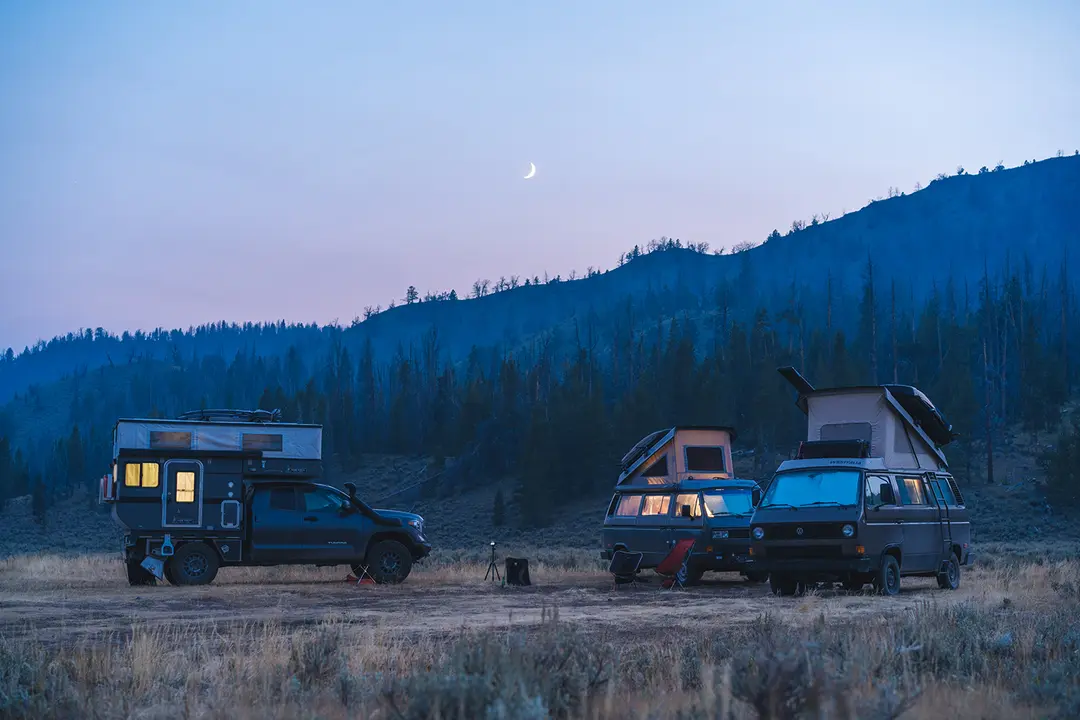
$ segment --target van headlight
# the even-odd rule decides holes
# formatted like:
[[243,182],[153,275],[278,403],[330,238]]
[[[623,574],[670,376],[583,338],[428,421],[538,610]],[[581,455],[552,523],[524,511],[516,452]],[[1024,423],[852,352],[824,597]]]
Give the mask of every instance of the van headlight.
[[729,530],[714,530],[712,533],[712,539],[729,539]]
[[853,525],[849,524],[844,524],[841,530],[844,537],[849,538],[853,537],[855,533],[855,529]]
[[764,531],[762,527],[754,527],[752,533],[754,539],[759,540],[764,539]]

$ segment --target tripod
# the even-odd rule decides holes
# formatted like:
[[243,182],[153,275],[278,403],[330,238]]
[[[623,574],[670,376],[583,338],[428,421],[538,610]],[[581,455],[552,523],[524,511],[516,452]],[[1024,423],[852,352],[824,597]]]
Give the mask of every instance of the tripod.
[[501,581],[501,577],[496,562],[496,544],[493,540],[490,544],[491,550],[491,559],[484,577],[486,581],[489,577],[493,582],[497,580]]

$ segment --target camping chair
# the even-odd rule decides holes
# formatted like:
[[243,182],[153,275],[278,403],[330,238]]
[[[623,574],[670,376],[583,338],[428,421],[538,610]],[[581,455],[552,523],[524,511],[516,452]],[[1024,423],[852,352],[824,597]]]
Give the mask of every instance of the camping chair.
[[638,569],[643,558],[643,553],[618,550],[613,553],[609,567],[609,571],[613,576],[613,589],[617,589],[619,585],[634,583],[638,581],[637,575]]
[[346,577],[345,582],[351,583],[358,586],[362,584],[378,584],[370,573],[367,565],[358,566],[360,571],[359,576],[351,573]]
[[694,542],[694,538],[684,538],[679,540],[669,553],[655,569],[655,572],[665,578],[660,588],[670,589],[676,586],[685,587],[685,582],[687,575],[687,564]]

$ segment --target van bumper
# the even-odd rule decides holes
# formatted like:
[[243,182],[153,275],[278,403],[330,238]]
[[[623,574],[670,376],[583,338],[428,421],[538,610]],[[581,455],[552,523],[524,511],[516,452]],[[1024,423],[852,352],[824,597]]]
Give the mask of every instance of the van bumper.
[[872,557],[860,556],[837,558],[773,559],[755,557],[750,565],[755,572],[793,575],[803,577],[840,578],[853,574],[868,574],[876,571],[878,564]]
[[753,559],[749,553],[749,542],[727,544],[713,541],[711,551],[694,551],[690,558],[690,563],[697,568],[708,571],[747,571]]

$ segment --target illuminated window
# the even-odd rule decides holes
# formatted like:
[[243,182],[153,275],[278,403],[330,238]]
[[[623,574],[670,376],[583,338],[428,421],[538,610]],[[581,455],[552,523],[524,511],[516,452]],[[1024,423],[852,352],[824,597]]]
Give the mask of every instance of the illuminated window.
[[195,473],[190,471],[177,472],[176,479],[176,501],[183,503],[191,503],[195,501]]
[[667,515],[670,506],[671,496],[667,495],[646,495],[640,514],[643,516],[652,516]]
[[700,518],[701,514],[700,500],[700,496],[696,494],[683,494],[676,497],[676,514],[681,517],[682,515],[682,509],[685,505],[690,507],[690,515],[691,519],[695,519]]
[[920,478],[910,477],[900,478],[899,489],[901,500],[904,505],[923,505],[927,504]]
[[125,478],[124,483],[126,487],[139,487],[141,478],[140,469],[140,465],[136,463],[128,463],[125,467]]
[[626,495],[621,497],[615,512],[615,516],[637,516],[642,499],[642,495]]
[[159,465],[156,463],[142,463],[142,476],[141,487],[146,488],[155,488],[159,486]]

